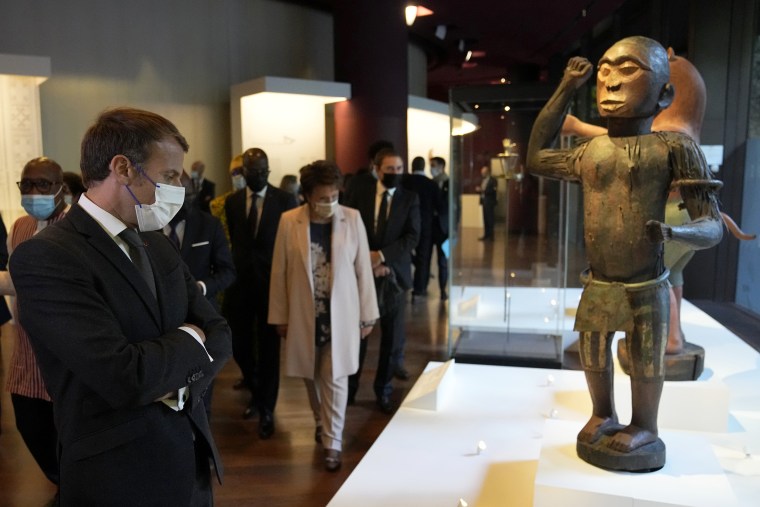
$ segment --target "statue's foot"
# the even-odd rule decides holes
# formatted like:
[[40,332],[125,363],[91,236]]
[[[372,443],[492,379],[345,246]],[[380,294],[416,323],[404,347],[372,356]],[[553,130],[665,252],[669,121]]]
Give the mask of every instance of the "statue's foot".
[[656,434],[642,428],[633,425],[629,425],[612,435],[607,443],[607,447],[618,452],[627,453],[631,452],[649,443],[656,442],[658,438]]
[[621,428],[616,417],[606,417],[604,418],[593,415],[587,423],[581,430],[578,435],[577,440],[584,443],[593,444],[604,435],[610,435]]
[[666,347],[666,354],[670,355],[674,355],[683,353],[685,348],[685,338],[683,334],[680,330],[677,330],[668,336]]

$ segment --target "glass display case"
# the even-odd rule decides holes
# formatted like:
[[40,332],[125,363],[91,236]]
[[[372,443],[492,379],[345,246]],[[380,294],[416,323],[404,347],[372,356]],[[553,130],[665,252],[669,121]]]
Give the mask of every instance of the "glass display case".
[[[449,354],[459,362],[549,367],[562,368],[564,351],[577,337],[573,331],[574,315],[580,295],[580,286],[577,275],[584,266],[579,188],[573,184],[530,176],[525,169],[525,156],[532,123],[543,102],[540,98],[527,103],[509,99],[508,88],[498,87],[505,92],[503,96],[478,96],[479,90],[452,89],[450,106],[452,118],[468,113],[477,114],[479,129],[471,134],[452,137],[450,181],[450,249]],[[497,184],[494,236],[484,238],[483,173],[489,173]]]

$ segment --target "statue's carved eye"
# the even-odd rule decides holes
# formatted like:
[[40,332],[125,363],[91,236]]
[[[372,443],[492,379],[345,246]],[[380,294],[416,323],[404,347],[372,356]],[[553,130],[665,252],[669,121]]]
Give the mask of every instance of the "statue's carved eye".
[[625,76],[630,76],[634,74],[641,69],[639,66],[632,62],[624,62],[618,69],[621,74]]

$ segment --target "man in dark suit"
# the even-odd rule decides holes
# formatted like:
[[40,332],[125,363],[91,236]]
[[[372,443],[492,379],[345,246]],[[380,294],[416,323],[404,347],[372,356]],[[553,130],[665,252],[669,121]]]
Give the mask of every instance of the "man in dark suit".
[[482,181],[479,187],[480,193],[480,203],[482,207],[482,211],[484,224],[484,235],[478,239],[484,241],[492,241],[494,237],[495,209],[497,200],[497,184],[491,173],[490,167],[486,165],[481,168]]
[[[196,194],[192,179],[183,171],[181,181],[185,189],[185,202],[169,224],[163,228],[163,232],[178,249],[181,257],[188,267],[191,274],[196,280],[201,292],[217,311],[219,310],[217,295],[228,287],[234,282],[236,275],[231,253],[220,221],[208,213],[200,211],[195,205]],[[214,384],[212,381],[204,396],[204,401],[207,415],[210,420],[212,398]]]
[[[411,256],[420,236],[420,213],[419,197],[410,191],[400,187],[404,169],[403,159],[394,150],[381,150],[375,158],[379,181],[366,181],[354,187],[352,192],[346,195],[346,205],[359,210],[369,237],[371,259],[376,280],[387,275],[392,271],[403,290],[397,296],[397,301],[380,317],[381,339],[378,366],[373,386],[378,406],[384,413],[392,413],[394,409],[390,397],[392,390],[391,382],[395,368],[395,359],[401,357],[405,342],[404,325],[406,290],[412,287]],[[366,352],[366,340],[362,340],[360,352],[360,367],[356,374],[349,377],[349,403],[354,402]]]
[[[417,194],[420,201],[420,238],[413,257],[414,275],[412,297],[426,297],[430,274],[430,266],[432,254],[434,222],[442,212],[442,204],[441,193],[436,183],[425,175],[425,160],[421,157],[414,157],[411,165],[412,171],[411,175],[406,175],[403,181],[403,186]],[[397,367],[397,373],[403,373],[403,361]]]
[[209,180],[204,177],[205,165],[202,161],[198,160],[191,165],[191,177],[196,197],[195,196],[197,206],[203,211],[210,212],[209,203],[215,196],[215,183]]
[[430,170],[432,178],[439,188],[441,197],[441,209],[434,221],[433,234],[433,241],[436,249],[436,253],[438,268],[438,278],[441,302],[448,299],[447,289],[448,277],[448,260],[445,252],[443,246],[449,235],[449,178],[445,170],[445,160],[441,157],[436,156],[430,159]]
[[237,279],[225,294],[224,309],[232,330],[233,342],[233,355],[242,372],[244,381],[252,394],[251,402],[242,416],[247,419],[259,413],[259,436],[263,439],[270,438],[275,429],[273,417],[279,386],[280,339],[275,327],[267,324],[269,287],[274,244],[281,214],[297,205],[295,196],[268,184],[269,167],[267,155],[262,149],[252,148],[243,153],[243,173],[247,186],[229,196],[225,203],[225,209],[234,263],[237,271]]
[[18,246],[9,264],[17,294],[20,321],[28,333],[53,404],[60,445],[60,505],[212,505],[209,458],[213,458],[217,475],[221,480],[222,469],[206,416],[201,395],[231,354],[229,327],[201,294],[196,283],[168,240],[159,232],[146,232],[162,228],[181,205],[185,190],[178,186],[187,142],[172,123],[159,115],[135,109],[123,108],[104,111],[85,135],[82,144],[81,171],[88,190],[64,218]]

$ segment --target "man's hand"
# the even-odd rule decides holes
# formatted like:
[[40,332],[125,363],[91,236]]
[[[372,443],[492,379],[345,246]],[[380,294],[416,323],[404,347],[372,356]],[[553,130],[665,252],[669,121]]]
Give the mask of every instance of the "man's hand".
[[670,241],[673,239],[672,228],[667,224],[654,220],[649,220],[646,224],[646,228],[648,239],[653,243],[661,243]]
[[366,326],[360,328],[361,332],[361,339],[363,339],[367,337],[372,331],[374,326]]
[[382,257],[379,251],[370,251],[370,255],[371,263],[372,267],[374,268],[382,264]]
[[386,266],[381,264],[381,265],[374,267],[373,268],[373,274],[375,278],[377,278],[386,276],[390,273],[390,269]]
[[576,89],[580,88],[588,80],[591,75],[593,70],[593,66],[589,60],[583,57],[574,57],[569,60],[564,72],[563,79],[566,82],[570,84]]
[[287,337],[288,326],[287,324],[283,325],[282,324],[280,325],[276,325],[276,331],[279,336],[284,339]]
[[182,326],[191,328],[192,329],[198,334],[202,342],[205,343],[206,339],[206,337],[204,331],[196,325],[188,323],[183,323]]

